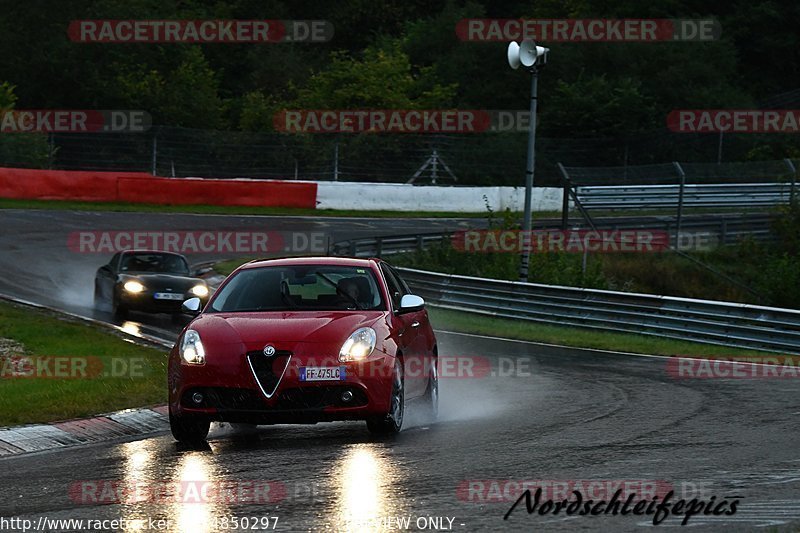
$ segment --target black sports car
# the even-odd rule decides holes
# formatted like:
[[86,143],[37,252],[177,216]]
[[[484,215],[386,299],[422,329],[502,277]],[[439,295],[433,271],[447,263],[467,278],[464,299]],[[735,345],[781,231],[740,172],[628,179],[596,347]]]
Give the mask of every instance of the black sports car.
[[114,255],[109,263],[99,268],[96,274],[94,296],[95,308],[110,303],[112,311],[117,318],[124,318],[129,310],[157,313],[180,314],[182,303],[189,298],[198,297],[204,305],[209,296],[209,289],[205,281],[193,276],[186,258],[179,254],[160,251],[133,250],[120,252]]

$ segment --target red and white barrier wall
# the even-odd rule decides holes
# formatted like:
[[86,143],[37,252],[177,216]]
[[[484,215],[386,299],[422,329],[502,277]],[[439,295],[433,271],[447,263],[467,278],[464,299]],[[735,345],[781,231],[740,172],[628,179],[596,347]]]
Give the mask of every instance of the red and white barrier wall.
[[[73,171],[6,168],[0,167],[0,198],[91,201],[159,204],[287,207],[324,209],[414,211],[485,212],[488,206],[495,211],[505,210],[522,211],[525,189],[512,187],[451,187],[372,183],[291,181],[248,179],[165,178],[132,172]],[[557,188],[534,188],[533,211],[557,211],[561,209],[562,190]]]
[[[417,186],[400,184],[337,182],[317,182],[317,209],[354,209],[370,211],[382,210],[403,211],[487,212],[487,204],[494,212],[502,211],[508,208],[514,211],[522,211],[524,206],[524,187],[467,187]],[[562,207],[563,190],[559,188],[537,188],[533,189],[532,207],[533,211],[560,211]]]

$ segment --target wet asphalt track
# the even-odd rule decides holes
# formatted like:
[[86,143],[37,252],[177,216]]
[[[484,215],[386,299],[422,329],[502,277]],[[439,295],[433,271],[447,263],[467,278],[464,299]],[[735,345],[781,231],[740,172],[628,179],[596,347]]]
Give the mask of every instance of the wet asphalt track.
[[[433,426],[415,421],[412,407],[407,429],[393,441],[372,440],[362,423],[266,427],[251,436],[221,428],[206,449],[180,449],[168,435],[138,441],[111,443],[0,460],[0,518],[162,519],[171,531],[222,531],[225,517],[279,517],[278,531],[398,530],[396,521],[384,530],[382,519],[410,518],[412,531],[428,517],[445,517],[443,524],[462,531],[522,530],[634,530],[652,526],[652,516],[529,516],[519,507],[506,522],[502,517],[512,503],[483,501],[498,494],[479,490],[478,481],[499,480],[499,487],[509,480],[598,481],[645,480],[676,491],[678,497],[741,497],[738,513],[729,517],[694,516],[688,523],[693,530],[796,531],[800,525],[800,461],[796,426],[800,408],[800,384],[795,380],[678,380],[668,375],[664,359],[582,354],[535,345],[439,332],[440,354],[489,358],[493,373],[441,380],[441,421]],[[0,211],[0,266],[7,275],[0,292],[79,311],[95,269],[102,259],[68,253],[58,234],[86,224],[89,214]],[[266,503],[249,503],[247,496],[209,504],[139,501],[93,503],[90,485],[75,487],[81,481],[140,482],[150,489],[171,482],[253,483],[272,488]],[[139,325],[175,331],[169,320],[138,316]],[[679,519],[669,517],[658,528],[679,527]],[[103,215],[104,224],[127,224],[126,220]],[[146,223],[167,223],[148,214]],[[346,229],[348,220],[330,221]],[[376,231],[380,221],[362,231]]]

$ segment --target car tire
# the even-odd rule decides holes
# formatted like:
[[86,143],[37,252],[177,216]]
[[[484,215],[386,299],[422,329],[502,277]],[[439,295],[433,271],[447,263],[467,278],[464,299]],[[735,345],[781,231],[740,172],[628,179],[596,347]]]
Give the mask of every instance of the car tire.
[[436,421],[438,417],[439,400],[438,363],[438,358],[434,355],[432,362],[429,378],[429,382],[423,397],[423,402],[424,414],[427,421],[432,423]]
[[177,442],[189,444],[197,444],[205,442],[210,429],[210,420],[184,416],[174,416],[170,409],[169,418],[171,433]]
[[93,305],[94,309],[98,309],[102,306],[102,302],[101,291],[96,280],[94,286]]
[[405,403],[404,386],[403,363],[400,357],[395,357],[394,370],[392,378],[392,388],[389,411],[384,415],[367,419],[367,426],[370,432],[376,435],[392,435],[401,432],[404,417]]
[[128,309],[124,305],[119,302],[118,297],[114,296],[112,300],[112,313],[115,319],[123,320],[128,317]]

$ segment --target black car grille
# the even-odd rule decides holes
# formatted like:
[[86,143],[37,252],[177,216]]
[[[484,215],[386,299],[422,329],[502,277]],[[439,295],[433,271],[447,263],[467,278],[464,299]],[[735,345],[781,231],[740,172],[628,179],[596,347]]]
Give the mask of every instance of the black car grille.
[[[259,410],[265,408],[264,400],[259,392],[251,389],[230,388],[218,387],[205,387],[203,388],[193,388],[184,392],[181,399],[181,405],[190,408],[211,408],[235,410]],[[199,392],[202,396],[202,401],[199,403],[194,401],[194,395]]]
[[284,350],[278,350],[273,356],[267,357],[261,350],[255,351],[247,352],[246,356],[256,379],[265,395],[270,398],[274,393],[287,366],[292,355],[292,352]]
[[[325,386],[292,388],[282,391],[277,400],[277,409],[317,409],[331,406],[342,407],[354,407],[366,405],[368,401],[365,393],[360,387],[338,386]],[[342,394],[348,390],[353,394],[352,400],[346,402],[341,398]]]

